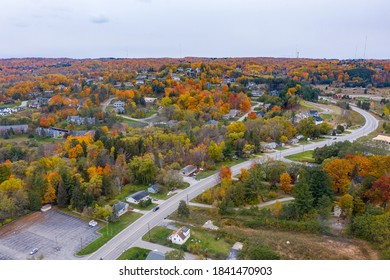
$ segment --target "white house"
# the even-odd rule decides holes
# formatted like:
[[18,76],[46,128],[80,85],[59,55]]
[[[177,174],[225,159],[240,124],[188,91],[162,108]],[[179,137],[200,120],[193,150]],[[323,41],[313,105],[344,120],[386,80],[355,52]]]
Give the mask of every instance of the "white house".
[[172,243],[180,245],[184,244],[189,238],[190,236],[190,229],[189,229],[185,227],[181,227],[181,228],[174,232],[173,233],[169,238],[172,242]]
[[130,203],[138,204],[139,202],[148,200],[149,198],[150,200],[149,194],[145,191],[139,191],[135,193],[127,197],[126,196],[126,201]]
[[125,107],[125,102],[123,101],[119,101],[121,100],[114,102],[113,106],[116,108],[123,107]]
[[151,104],[156,103],[154,102],[158,99],[157,98],[149,97],[145,97],[144,99],[146,103],[153,103]]

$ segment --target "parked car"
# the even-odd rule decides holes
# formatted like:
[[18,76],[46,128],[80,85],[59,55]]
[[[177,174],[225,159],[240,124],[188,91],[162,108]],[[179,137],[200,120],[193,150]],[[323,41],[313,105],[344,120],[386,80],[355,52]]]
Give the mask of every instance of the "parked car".
[[38,252],[38,248],[36,248],[32,249],[32,251],[30,253],[30,255],[32,255]]

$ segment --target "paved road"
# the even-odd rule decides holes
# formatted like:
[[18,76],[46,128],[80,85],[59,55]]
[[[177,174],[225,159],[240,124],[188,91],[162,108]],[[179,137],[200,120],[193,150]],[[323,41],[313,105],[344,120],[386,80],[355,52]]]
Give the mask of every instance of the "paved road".
[[[160,204],[160,210],[153,212],[152,211],[144,215],[117,235],[97,251],[86,258],[91,259],[108,259],[115,260],[125,250],[131,247],[144,235],[152,228],[160,224],[170,214],[177,210],[180,200],[190,201],[201,193],[219,183],[218,175],[213,175],[199,181],[194,182],[186,189]],[[298,153],[304,150],[311,150],[335,142],[348,140],[353,141],[375,130],[378,126],[378,121],[371,115],[365,111],[352,106],[352,109],[363,115],[366,120],[365,125],[361,128],[354,130],[351,134],[340,136],[335,140],[324,141],[312,143],[300,147],[296,147],[270,154],[268,156],[275,159],[279,156],[282,158],[288,155]],[[231,168],[234,177],[240,173],[241,168],[249,168],[254,162],[254,160],[247,161],[236,165]]]
[[249,111],[237,120],[237,121],[242,122],[243,122],[248,115],[249,113],[254,112],[255,112],[254,109],[258,107],[260,107],[258,106],[262,103],[258,102],[254,102],[256,103],[255,105],[251,107],[250,111]]
[[116,97],[112,97],[110,98],[104,102],[102,104],[101,102],[102,111],[105,112],[106,112],[107,105],[108,106],[111,102],[112,100],[116,99]]

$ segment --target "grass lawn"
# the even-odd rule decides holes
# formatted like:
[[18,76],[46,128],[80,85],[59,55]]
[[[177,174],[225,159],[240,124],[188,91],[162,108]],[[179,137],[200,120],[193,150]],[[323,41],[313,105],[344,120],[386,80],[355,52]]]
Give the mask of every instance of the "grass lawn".
[[326,120],[330,120],[333,119],[333,115],[329,114],[321,114],[319,115],[322,119]]
[[142,128],[147,126],[147,124],[142,122],[137,121],[128,119],[121,117],[120,116],[120,121],[123,122],[127,123],[130,126],[128,127],[138,128]]
[[307,151],[303,152],[288,156],[285,157],[293,161],[306,162],[313,163],[315,162],[313,156],[313,151],[311,150],[309,151]]
[[231,246],[225,239],[217,237],[217,233],[196,227],[197,228],[190,227],[191,231],[191,236],[183,246],[176,245],[171,243],[168,239],[169,235],[173,232],[171,230],[163,227],[156,227],[150,231],[150,239],[148,233],[143,236],[143,240],[149,241],[155,243],[177,249],[181,248],[188,252],[195,253],[193,254],[203,253],[207,252],[208,256],[209,256],[213,259],[225,259],[228,253]]
[[280,150],[278,151],[286,150],[289,148],[283,147],[277,146],[279,147],[275,148],[275,150]]
[[169,235],[172,234],[172,230],[162,227],[157,226],[152,229],[142,237],[142,240],[151,242],[166,246],[170,244],[171,243],[168,239]]
[[125,251],[117,260],[145,260],[150,251],[150,250],[142,248],[137,247],[133,247]]
[[134,208],[135,209],[144,210],[146,211],[151,210],[156,206],[158,205],[153,203],[151,204],[146,207],[140,207],[140,205],[131,203],[129,203],[130,207]]
[[310,142],[319,142],[327,140],[326,138],[321,138],[313,140]]
[[89,244],[75,255],[81,256],[90,254],[94,252],[104,245],[111,239],[128,226],[138,219],[142,215],[138,213],[128,212],[120,217],[118,221],[114,223],[110,223],[98,231],[103,235],[98,238]]
[[9,104],[0,105],[0,109],[5,108],[13,108],[21,105],[21,102],[15,102],[17,103]]
[[219,172],[220,169],[223,165],[228,166],[233,166],[237,164],[241,163],[247,160],[248,159],[239,158],[239,159],[231,161],[223,162],[218,163],[214,165],[215,169],[216,170],[205,170],[200,172],[196,177],[196,179],[202,179],[212,175]]
[[193,206],[189,206],[190,212],[190,216],[187,218],[178,216],[176,211],[169,216],[169,219],[176,221],[180,221],[184,223],[187,223],[198,226],[203,226],[205,222],[209,221],[207,220],[212,220],[215,225],[218,225],[218,222],[219,218],[215,215],[217,214],[215,210],[208,208],[199,207]]

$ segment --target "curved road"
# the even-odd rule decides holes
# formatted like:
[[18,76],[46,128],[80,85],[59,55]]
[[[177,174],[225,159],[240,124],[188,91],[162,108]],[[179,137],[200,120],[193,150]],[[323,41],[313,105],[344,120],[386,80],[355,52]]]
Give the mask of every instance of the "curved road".
[[[213,175],[201,180],[193,182],[189,187],[160,204],[160,210],[153,212],[151,211],[141,217],[117,235],[97,251],[85,258],[88,259],[109,259],[114,260],[120,256],[123,251],[133,246],[135,242],[148,232],[148,230],[160,224],[167,216],[176,211],[180,200],[190,201],[207,189],[212,187],[218,183],[218,175]],[[358,129],[354,130],[351,134],[340,136],[335,140],[317,142],[308,144],[304,146],[296,147],[270,154],[269,157],[274,159],[301,152],[304,150],[311,150],[335,142],[348,140],[353,141],[375,130],[378,126],[378,121],[369,113],[356,107],[352,107],[353,110],[363,115],[366,121],[365,125]],[[241,168],[249,168],[254,161],[250,160],[231,167],[233,176],[240,173]]]

